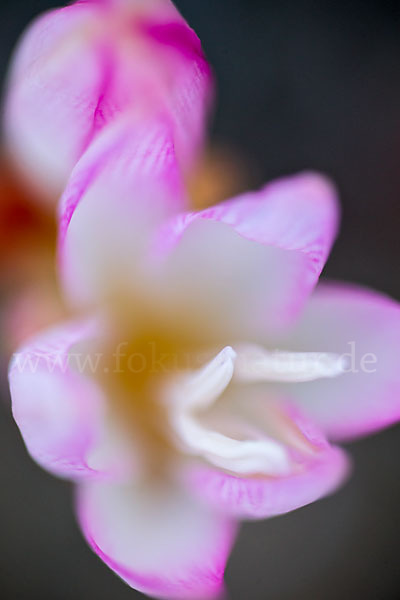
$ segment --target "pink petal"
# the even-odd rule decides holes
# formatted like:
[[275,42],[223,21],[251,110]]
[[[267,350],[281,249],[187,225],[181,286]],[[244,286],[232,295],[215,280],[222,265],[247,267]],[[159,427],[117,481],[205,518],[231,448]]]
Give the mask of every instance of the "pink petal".
[[[73,166],[91,135],[96,105],[104,87],[104,71],[106,59],[98,44],[86,44],[85,31],[90,24],[98,18],[95,3],[78,3],[72,6],[50,12],[38,18],[23,37],[13,60],[9,76],[4,117],[3,121],[8,146],[19,168],[36,190],[52,197],[60,193]],[[68,40],[76,38],[74,45]]]
[[[72,322],[50,330],[38,336],[15,353],[10,365],[9,374],[13,414],[30,454],[40,465],[55,475],[72,479],[90,478],[107,475],[110,464],[102,470],[90,464],[90,456],[95,450],[99,450],[104,434],[104,418],[105,412],[104,399],[101,391],[94,381],[77,368],[81,364],[74,360],[75,352],[79,344],[85,343],[99,335],[99,327],[94,321],[86,322]],[[85,361],[85,353],[80,355]]]
[[174,123],[175,138],[179,157],[184,165],[192,165],[204,143],[207,117],[212,107],[214,98],[214,84],[212,72],[203,52],[200,41],[195,32],[182,21],[175,21],[167,23],[153,22],[146,23],[144,29],[155,47],[156,43],[160,44],[159,52],[164,53],[169,49],[171,64],[175,64],[173,71],[177,83],[171,94],[166,97],[168,104],[168,111],[172,116]]
[[319,286],[310,301],[305,312],[294,332],[285,343],[292,349],[300,348],[304,350],[329,351],[347,355],[349,363],[348,372],[334,379],[318,381],[291,387],[289,391],[332,439],[345,440],[374,431],[398,421],[400,417],[400,371],[399,366],[400,344],[400,305],[384,295],[359,287],[342,284],[324,284]]
[[139,122],[128,117],[118,120],[99,135],[75,167],[61,202],[59,240],[59,258],[63,281],[70,297],[79,302],[92,302],[115,292],[116,288],[137,286],[138,272],[151,232],[169,215],[173,214],[186,203],[180,182],[170,127],[165,121]]
[[215,598],[221,590],[225,564],[234,539],[235,528],[230,521],[194,501],[175,488],[147,483],[137,487],[88,483],[79,487],[77,508],[80,525],[89,544],[103,561],[131,586],[145,593],[159,598],[202,599]]
[[9,148],[22,172],[41,193],[52,196],[61,192],[75,163],[103,127],[128,110],[151,116],[167,115],[173,124],[175,141],[182,164],[189,166],[202,145],[205,126],[212,99],[212,76],[198,39],[169,0],[142,3],[114,0],[88,2],[78,2],[65,8],[54,10],[37,19],[24,35],[13,59],[9,80],[4,123]]
[[[243,519],[260,519],[274,516],[291,511],[311,503],[335,491],[345,480],[349,473],[349,462],[345,453],[339,448],[329,446],[316,428],[307,420],[292,408],[286,406],[288,421],[285,429],[281,433],[285,436],[293,463],[292,473],[279,476],[270,476],[260,475],[243,477],[202,465],[195,465],[186,471],[185,476],[186,485],[203,499],[226,515]],[[305,442],[314,447],[314,452],[306,452],[302,448]],[[268,412],[266,399],[266,417]],[[303,435],[304,442],[300,443]]]
[[162,269],[174,303],[182,302],[181,310],[205,312],[209,322],[236,337],[265,339],[265,335],[288,325],[297,316],[317,281],[336,233],[338,217],[338,210],[335,192],[329,181],[317,174],[306,173],[275,182],[256,193],[251,193],[197,213],[187,213],[174,218],[162,228],[155,241],[154,257],[162,262]]

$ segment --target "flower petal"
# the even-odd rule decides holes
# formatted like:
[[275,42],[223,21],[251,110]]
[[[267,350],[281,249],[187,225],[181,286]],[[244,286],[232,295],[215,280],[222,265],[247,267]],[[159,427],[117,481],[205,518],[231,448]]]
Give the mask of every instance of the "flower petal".
[[[257,414],[261,415],[259,426],[265,421],[273,434],[286,446],[286,450],[292,461],[292,468],[291,472],[269,476],[262,473],[251,476],[241,476],[228,471],[219,470],[200,464],[193,464],[185,471],[185,483],[204,500],[225,514],[236,518],[249,519],[260,519],[274,516],[294,510],[313,502],[335,491],[345,480],[349,472],[349,462],[345,453],[339,448],[329,446],[316,428],[308,421],[289,406],[285,406],[285,418],[277,419],[279,413],[273,414],[266,398],[264,414],[256,410],[253,417]],[[245,397],[246,402],[252,402],[251,397]]]
[[247,339],[265,340],[265,335],[288,325],[296,317],[317,281],[335,236],[337,224],[337,208],[335,192],[331,184],[320,175],[306,173],[278,181],[255,193],[246,195],[203,211],[177,216],[161,229],[155,241],[153,251],[155,261],[161,260],[165,279],[166,295],[172,297],[172,303],[180,303],[180,313],[197,311],[206,313],[206,319],[226,334]]
[[69,296],[76,302],[91,303],[113,294],[118,287],[137,287],[138,271],[141,264],[141,258],[152,230],[168,215],[173,214],[186,203],[180,182],[170,127],[166,121],[140,121],[122,118],[99,135],[75,167],[61,201],[59,245],[59,256],[63,280]]
[[[80,345],[88,343],[99,335],[102,328],[93,320],[82,322],[71,322],[50,330],[38,336],[15,353],[10,365],[9,376],[13,414],[31,456],[44,468],[56,475],[72,479],[92,478],[102,476],[121,476],[128,466],[123,447],[123,435],[116,437],[105,420],[106,413],[104,397],[99,387],[85,372],[96,367],[95,357],[89,362],[89,354],[77,350]],[[100,455],[106,447],[108,452],[100,459]]]
[[35,21],[23,37],[14,57],[8,81],[5,112],[3,120],[7,143],[17,165],[28,178],[30,183],[54,200],[61,191],[73,166],[83,149],[85,143],[91,134],[97,101],[104,85],[104,55],[96,44],[86,44],[86,30],[97,17],[96,3],[79,3],[44,14]]
[[182,20],[175,20],[168,22],[157,22],[154,18],[153,22],[144,23],[144,29],[152,42],[152,47],[158,51],[157,62],[160,63],[160,54],[166,59],[168,55],[171,65],[171,69],[177,82],[170,94],[165,94],[168,112],[172,117],[174,124],[175,139],[178,156],[184,166],[192,166],[204,144],[207,117],[212,107],[214,98],[214,84],[212,72],[203,52],[200,41],[195,32]]
[[230,521],[196,502],[178,489],[161,485],[143,483],[137,486],[120,486],[97,483],[87,483],[78,487],[78,518],[87,541],[100,558],[131,586],[145,593],[160,598],[199,599],[214,598],[221,590],[225,564],[234,538],[235,528]]
[[400,343],[400,305],[386,296],[360,287],[343,284],[324,284],[317,288],[296,328],[286,341],[287,347],[313,351],[326,350],[344,355],[349,363],[347,371],[335,379],[327,381],[317,381],[288,388],[289,392],[333,440],[345,440],[380,429],[400,419],[400,372],[399,365]]
[[65,8],[54,10],[37,19],[24,35],[13,60],[9,81],[4,123],[8,145],[18,165],[39,191],[53,198],[62,191],[73,167],[89,144],[104,127],[126,111],[135,111],[148,116],[168,115],[174,126],[175,140],[182,165],[189,166],[203,142],[205,124],[211,103],[213,85],[211,72],[201,48],[200,41],[169,0],[139,2],[109,0],[89,2],[77,2]]

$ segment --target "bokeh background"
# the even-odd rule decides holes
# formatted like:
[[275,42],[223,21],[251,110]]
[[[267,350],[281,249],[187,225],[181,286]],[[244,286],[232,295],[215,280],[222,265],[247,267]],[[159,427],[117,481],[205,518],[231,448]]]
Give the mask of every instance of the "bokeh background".
[[[196,30],[215,69],[219,86],[219,100],[213,128],[213,138],[236,152],[250,168],[248,176],[254,186],[278,176],[307,168],[322,170],[332,176],[339,186],[343,209],[343,227],[324,275],[354,281],[378,288],[400,300],[400,4],[373,0],[271,2],[267,0],[176,0],[176,4]],[[231,600],[354,599],[388,600],[400,598],[400,427],[396,427],[348,446],[356,464],[352,480],[334,496],[285,516],[244,526],[228,566],[226,577]],[[31,462],[10,416],[7,391],[3,382],[0,407],[0,599],[5,600],[132,600],[143,596],[127,587],[89,551],[77,530],[72,511],[72,491],[69,485],[52,478]],[[50,0],[2,0],[0,11],[0,73],[3,78],[14,42],[30,19],[40,11],[58,5]]]

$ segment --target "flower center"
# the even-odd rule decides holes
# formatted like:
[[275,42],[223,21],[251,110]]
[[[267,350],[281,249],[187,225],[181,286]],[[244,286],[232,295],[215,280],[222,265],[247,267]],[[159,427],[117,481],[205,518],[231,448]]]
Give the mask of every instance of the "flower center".
[[142,445],[148,468],[163,472],[173,457],[181,453],[209,463],[234,473],[250,475],[267,474],[271,476],[287,474],[293,469],[291,451],[306,453],[318,451],[279,407],[267,382],[301,383],[324,377],[336,377],[344,371],[344,365],[340,356],[324,353],[310,353],[270,352],[258,346],[237,344],[234,349],[228,346],[220,352],[204,352],[201,345],[181,326],[172,332],[161,324],[157,327],[136,327],[135,333],[126,335],[126,342],[119,329],[119,334],[108,341],[102,373],[112,404],[125,424],[130,425],[135,437]]
[[99,372],[102,386],[106,389],[110,410],[119,421],[140,446],[146,469],[159,472],[166,467],[177,450],[171,438],[168,413],[168,407],[160,400],[165,382],[179,374],[198,367],[203,359],[198,354],[198,345],[193,341],[183,325],[171,333],[168,327],[159,322],[154,326],[148,326],[149,321],[154,323],[155,319],[145,319],[143,310],[141,323],[136,322],[124,330],[118,324],[115,328],[114,334],[108,337],[103,347]]

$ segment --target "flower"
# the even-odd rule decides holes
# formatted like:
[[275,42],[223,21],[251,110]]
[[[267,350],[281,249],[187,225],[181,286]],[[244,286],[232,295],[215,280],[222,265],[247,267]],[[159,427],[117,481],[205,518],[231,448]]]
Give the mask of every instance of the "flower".
[[173,123],[175,140],[181,163],[187,167],[191,165],[202,144],[205,122],[211,103],[213,91],[211,71],[204,57],[199,39],[180,15],[170,0],[91,0],[76,2],[70,6],[48,12],[37,19],[23,36],[13,59],[8,80],[4,118],[4,128],[8,149],[17,167],[41,197],[53,200],[61,193],[76,162],[100,130],[120,114],[130,110],[140,119],[162,113],[168,115]]
[[122,116],[98,135],[74,169],[60,206],[59,265],[64,291],[77,310],[86,314],[33,338],[14,356],[9,373],[14,415],[32,457],[52,473],[76,481],[78,519],[89,545],[129,585],[158,598],[212,598],[221,590],[224,568],[240,519],[265,518],[292,510],[332,492],[346,478],[349,463],[344,451],[331,443],[367,433],[398,420],[400,413],[398,357],[400,341],[400,309],[397,303],[375,292],[344,284],[324,283],[315,287],[337,232],[338,208],[335,189],[325,177],[308,172],[274,182],[262,189],[198,212],[188,210],[168,118],[140,124]]
[[3,199],[0,217],[3,247],[0,258],[1,282],[7,293],[7,302],[0,315],[5,351],[7,355],[29,334],[61,317],[65,310],[54,281],[53,259],[55,234],[54,213],[55,200],[64,188],[71,170],[85,148],[101,129],[121,113],[129,113],[132,119],[142,120],[156,113],[167,115],[174,129],[174,140],[184,165],[191,166],[202,145],[204,124],[212,99],[212,74],[202,52],[200,42],[169,0],[96,0],[92,2],[78,2],[65,8],[51,11],[36,20],[23,37],[14,56],[9,75],[4,113],[5,151],[11,156],[1,162],[0,183]]

